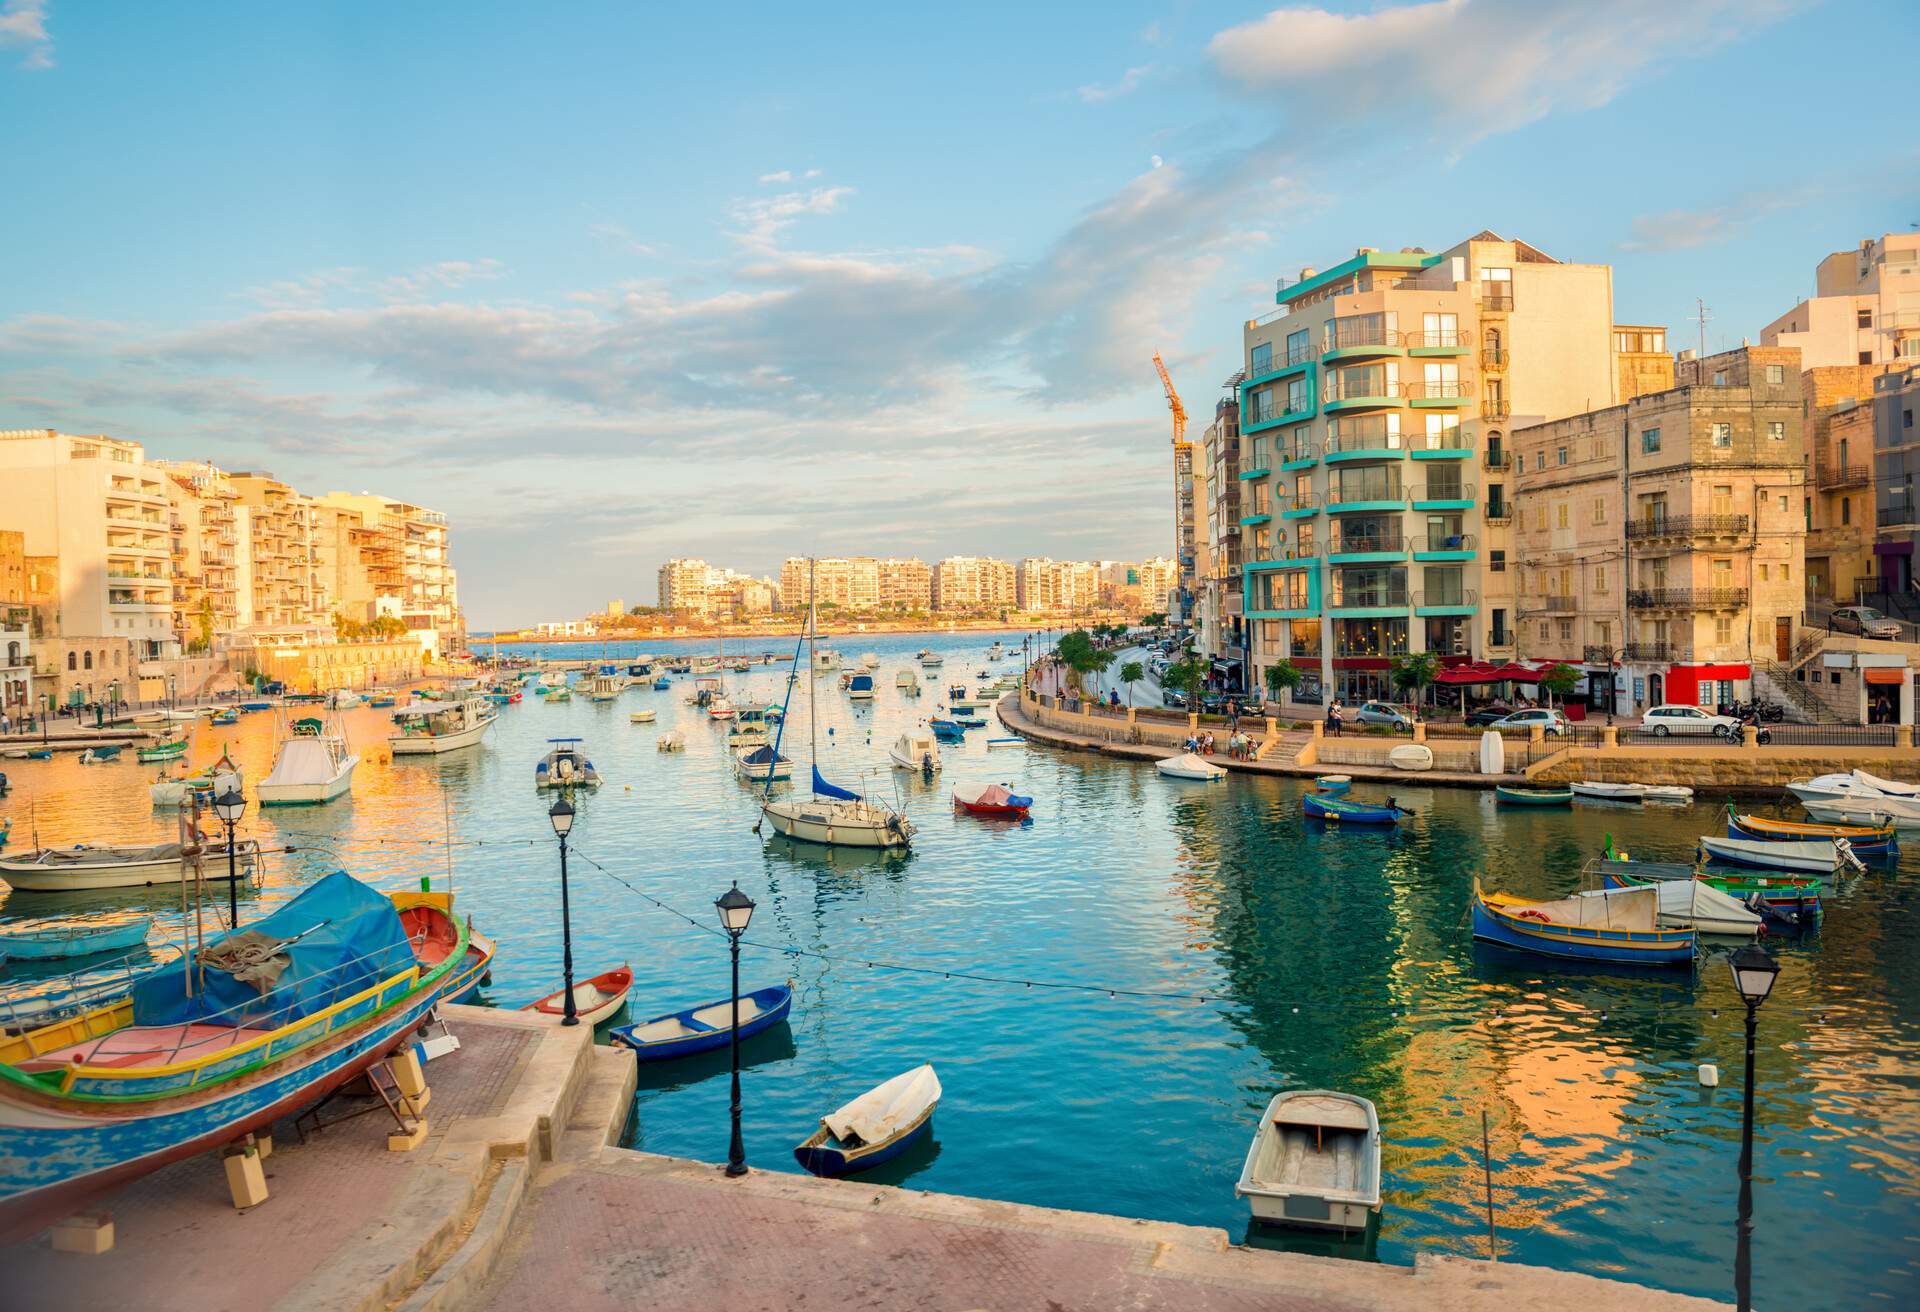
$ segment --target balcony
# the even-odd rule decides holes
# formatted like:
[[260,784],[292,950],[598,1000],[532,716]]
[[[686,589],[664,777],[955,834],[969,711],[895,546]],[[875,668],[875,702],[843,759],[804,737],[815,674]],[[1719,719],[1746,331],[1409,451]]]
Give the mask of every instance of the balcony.
[[1445,559],[1454,558],[1470,558],[1477,546],[1477,538],[1474,534],[1461,533],[1439,535],[1431,534],[1415,539],[1413,548],[1417,558],[1432,557]]
[[1323,399],[1327,413],[1372,408],[1398,407],[1404,384],[1389,382],[1380,369],[1362,369],[1328,375],[1323,393]]
[[1642,588],[1629,590],[1627,600],[1630,609],[1645,610],[1707,611],[1740,609],[1748,605],[1749,591],[1745,588]]
[[1483,460],[1483,466],[1486,470],[1496,472],[1505,472],[1511,470],[1513,466],[1513,457],[1509,451],[1489,451],[1485,453]]
[[1505,420],[1511,416],[1510,402],[1502,396],[1488,395],[1480,403],[1480,414],[1483,419]]
[[1274,349],[1265,361],[1250,357],[1247,384],[1252,384],[1310,363],[1317,357],[1310,341],[1304,341],[1291,350]]
[[1398,481],[1390,482],[1371,482],[1330,487],[1324,500],[1329,510],[1340,513],[1370,508],[1397,509],[1404,507],[1406,493]]
[[1282,470],[1293,470],[1308,466],[1318,459],[1319,449],[1316,440],[1310,436],[1295,442],[1280,445],[1277,453],[1281,459]]
[[1417,612],[1440,614],[1470,612],[1477,604],[1477,590],[1466,588],[1448,588],[1417,591],[1413,593],[1413,604]]
[[1825,491],[1867,486],[1873,481],[1873,471],[1871,466],[1861,465],[1831,466],[1821,465],[1816,467],[1815,482],[1818,490]]
[[1252,481],[1267,478],[1272,472],[1270,468],[1264,467],[1258,467],[1240,471],[1237,476],[1238,480],[1245,481]]
[[1399,356],[1402,352],[1400,334],[1386,328],[1377,315],[1361,316],[1359,321],[1335,319],[1328,324],[1323,334],[1323,359],[1328,361]]
[[1716,537],[1737,537],[1747,534],[1751,520],[1748,515],[1710,514],[1706,515],[1662,515],[1629,520],[1626,526],[1627,541]]
[[1480,363],[1483,370],[1502,371],[1509,365],[1509,353],[1500,347],[1483,346],[1480,352]]
[[1393,559],[1403,557],[1406,553],[1408,540],[1404,535],[1347,536],[1335,537],[1329,542],[1327,550],[1329,559],[1334,561],[1368,559]]
[[1483,281],[1481,285],[1480,306],[1483,313],[1500,313],[1511,312],[1514,302],[1510,283],[1503,281]]
[[[1412,493],[1412,504],[1416,509],[1428,507],[1441,508],[1466,508],[1472,505],[1476,494],[1475,485],[1469,482],[1431,482]],[[1458,467],[1443,467],[1442,472],[1450,472]]]
[[1426,380],[1413,381],[1402,384],[1402,393],[1409,403],[1417,408],[1457,408],[1473,395],[1471,380],[1447,379],[1430,381]]
[[1512,524],[1513,518],[1511,509],[1504,504],[1494,503],[1485,508],[1482,517],[1484,523],[1491,526],[1508,526]]
[[1338,575],[1328,610],[1335,612],[1360,610],[1403,609],[1408,605],[1409,593],[1404,587],[1370,587],[1349,589],[1338,586]]
[[1578,599],[1570,595],[1550,594],[1544,597],[1541,612],[1554,614],[1576,612],[1578,608]]
[[1472,346],[1471,334],[1455,329],[1419,330],[1408,331],[1401,337],[1411,356],[1457,356],[1466,354]]
[[1319,503],[1315,496],[1308,494],[1289,497],[1280,497],[1275,500],[1282,518],[1293,518],[1313,515],[1317,512]]
[[1340,425],[1338,431],[1329,434],[1325,443],[1326,458],[1330,462],[1368,458],[1397,459],[1405,454],[1406,440],[1398,430],[1390,430],[1381,422],[1358,424],[1351,421]]
[[1665,642],[1629,642],[1623,650],[1626,661],[1660,663],[1684,662],[1690,659],[1690,654],[1684,645]]

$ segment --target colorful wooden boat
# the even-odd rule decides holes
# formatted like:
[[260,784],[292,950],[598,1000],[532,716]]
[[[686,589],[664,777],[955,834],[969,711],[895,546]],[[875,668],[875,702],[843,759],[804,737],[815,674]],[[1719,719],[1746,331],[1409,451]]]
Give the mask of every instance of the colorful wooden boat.
[[1660,928],[1658,896],[1653,888],[1635,888],[1613,891],[1600,898],[1573,897],[1542,901],[1483,891],[1477,877],[1473,886],[1471,910],[1474,938],[1541,955],[1614,964],[1684,966],[1692,962],[1698,942],[1695,930]]
[[215,725],[233,725],[239,723],[239,713],[237,709],[229,707],[215,712],[209,719],[209,723]]
[[956,789],[951,797],[955,808],[973,815],[995,818],[1026,818],[1029,814],[1033,798],[1013,793],[1005,784],[991,784],[971,796],[964,796]]
[[931,1064],[925,1064],[889,1079],[821,1119],[820,1129],[793,1150],[801,1167],[818,1176],[839,1177],[870,1169],[899,1156],[926,1136],[943,1090]]
[[965,728],[961,724],[946,718],[935,717],[928,720],[928,726],[938,740],[945,741],[965,741]]
[[409,1041],[465,952],[466,931],[453,922],[454,939],[436,965],[415,958],[393,902],[339,871],[246,928],[281,939],[292,964],[267,994],[223,972],[208,969],[204,993],[185,999],[176,972],[158,971],[135,982],[131,995],[92,1012],[0,1040],[0,1243],[26,1238],[117,1186],[176,1161],[234,1143],[337,1088]]
[[1316,777],[1315,782],[1315,792],[1325,796],[1338,796],[1346,794],[1350,788],[1352,781],[1351,776],[1336,774]]
[[[633,978],[631,968],[624,965],[576,984],[573,990],[574,1004],[579,1024],[595,1025],[611,1018],[625,1005]],[[566,989],[562,988],[520,1009],[556,1022],[564,1018]]]
[[139,763],[152,763],[177,759],[185,755],[188,749],[188,743],[184,738],[172,741],[138,748],[136,752],[136,758]]
[[[1659,923],[1668,927],[1693,929],[1702,934],[1741,937],[1751,937],[1762,929],[1763,916],[1740,900],[1702,879],[1647,881],[1610,869],[1603,874],[1601,890],[1650,887],[1656,891],[1660,904]],[[1594,896],[1588,892],[1576,896]]]
[[[0,860],[0,878],[17,891],[65,892],[178,883],[194,878],[192,854],[177,842],[140,848],[76,845],[70,848],[31,850]],[[229,879],[228,850],[224,842],[202,844],[201,877],[209,881]],[[259,852],[258,840],[240,839],[235,847],[234,874],[242,880],[251,877]]]
[[1309,818],[1363,825],[1395,825],[1405,812],[1395,805],[1378,805],[1354,802],[1339,797],[1308,793],[1302,799],[1303,814]]
[[[723,999],[609,1031],[611,1041],[634,1050],[639,1061],[671,1060],[729,1046],[732,1035],[733,999]],[[744,1040],[786,1020],[793,1000],[791,984],[762,989],[739,997],[739,1037]]]
[[1831,874],[1845,865],[1850,852],[1844,839],[1819,839],[1799,841],[1724,838],[1714,835],[1703,835],[1699,840],[1701,851],[1714,861],[1754,868],[1818,874]]
[[[436,962],[450,954],[457,941],[452,909],[452,894],[423,890],[388,895],[396,906],[416,956],[424,962]],[[465,926],[467,937],[464,954],[444,980],[442,1000],[462,1004],[473,1000],[482,985],[491,983],[490,967],[498,952],[495,940],[473,928],[470,918]]]
[[1691,864],[1635,860],[1613,853],[1610,846],[1608,855],[1588,863],[1587,873],[1594,878],[1621,877],[1642,882],[1698,880],[1742,902],[1773,923],[1800,929],[1818,920],[1821,913],[1821,882],[1817,877],[1782,874],[1766,875],[1704,870]]
[[1505,786],[1495,786],[1496,804],[1516,806],[1553,807],[1572,805],[1573,792],[1571,788],[1553,789],[1541,789]]
[[0,930],[0,960],[47,959],[69,958],[134,948],[145,942],[153,922],[151,917],[140,917],[126,922],[103,924],[70,921],[56,924],[34,923]]
[[1736,813],[1730,805],[1727,809],[1727,838],[1766,841],[1797,842],[1822,839],[1846,838],[1854,853],[1863,856],[1881,856],[1898,854],[1897,829],[1894,825],[1875,826],[1789,821]]

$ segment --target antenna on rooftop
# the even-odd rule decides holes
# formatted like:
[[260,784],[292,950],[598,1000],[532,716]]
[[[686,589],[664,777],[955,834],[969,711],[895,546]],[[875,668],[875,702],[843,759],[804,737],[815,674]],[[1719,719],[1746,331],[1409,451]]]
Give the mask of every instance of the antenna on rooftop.
[[1705,326],[1713,317],[1703,299],[1696,297],[1697,313],[1693,317],[1697,320],[1699,327],[1699,349],[1698,353],[1701,358],[1706,357],[1705,340]]

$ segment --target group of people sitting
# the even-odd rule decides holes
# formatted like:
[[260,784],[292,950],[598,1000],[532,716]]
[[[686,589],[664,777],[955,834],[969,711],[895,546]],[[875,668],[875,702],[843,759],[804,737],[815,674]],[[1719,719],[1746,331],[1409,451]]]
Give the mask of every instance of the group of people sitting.
[[[1241,733],[1236,730],[1230,734],[1227,747],[1231,759],[1252,759],[1257,745],[1251,735]],[[1204,756],[1216,754],[1216,741],[1212,732],[1208,731],[1187,737],[1185,744],[1187,752]]]

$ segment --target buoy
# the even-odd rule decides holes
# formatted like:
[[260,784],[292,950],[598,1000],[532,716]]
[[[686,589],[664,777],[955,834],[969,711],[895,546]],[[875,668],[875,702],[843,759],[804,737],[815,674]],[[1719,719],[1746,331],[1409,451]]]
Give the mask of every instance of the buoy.
[[1698,1067],[1698,1077],[1700,1085],[1705,1088],[1716,1088],[1719,1083],[1719,1072],[1717,1066],[1711,1063],[1704,1063]]

